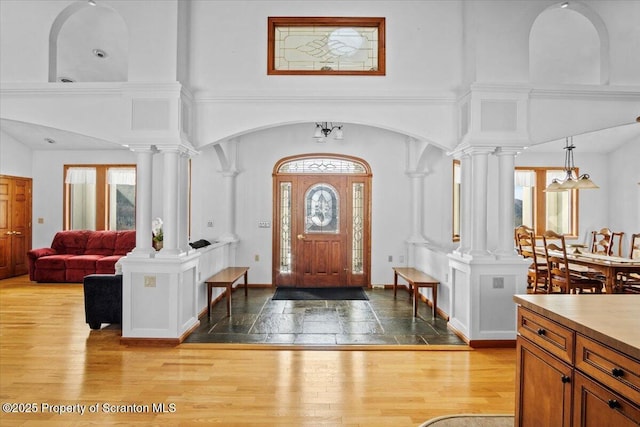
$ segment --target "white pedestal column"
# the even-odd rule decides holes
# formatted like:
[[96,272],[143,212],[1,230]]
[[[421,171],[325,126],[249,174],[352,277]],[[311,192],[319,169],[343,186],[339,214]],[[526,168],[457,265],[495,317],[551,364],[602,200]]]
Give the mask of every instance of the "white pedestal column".
[[223,241],[237,241],[236,228],[236,178],[239,172],[235,171],[225,171],[222,172],[225,191],[225,195],[226,201],[225,205],[226,209],[226,215],[227,231],[219,238]]
[[499,203],[498,210],[499,223],[498,247],[495,254],[502,258],[507,257],[516,256],[515,245],[513,234],[514,226],[514,209],[515,197],[514,192],[515,188],[514,179],[514,174],[515,156],[518,150],[501,147],[496,153],[499,159]]
[[467,154],[463,154],[460,158],[460,172],[461,176],[460,199],[460,234],[459,247],[457,251],[460,254],[467,254],[470,250],[471,210],[471,193],[472,195],[471,187],[472,183],[471,178],[471,167],[470,156]]
[[151,223],[152,189],[152,163],[153,151],[150,147],[146,149],[135,149],[137,163],[136,172],[136,246],[130,255],[137,257],[149,257],[156,253],[152,245],[152,227]]
[[169,149],[162,149],[163,163],[163,249],[156,255],[162,257],[179,255],[180,251],[178,247],[178,203],[184,203],[178,198],[179,178],[178,170],[179,151],[174,147]]
[[472,166],[471,201],[471,216],[462,218],[463,221],[469,221],[471,228],[471,238],[469,254],[474,257],[482,257],[490,255],[487,249],[487,200],[488,166],[488,155],[495,150],[494,148],[472,148],[468,151],[471,157]]

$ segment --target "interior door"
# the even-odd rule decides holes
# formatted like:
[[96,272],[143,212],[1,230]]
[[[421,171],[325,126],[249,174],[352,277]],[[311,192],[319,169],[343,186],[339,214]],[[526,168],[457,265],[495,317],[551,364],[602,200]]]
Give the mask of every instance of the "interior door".
[[28,266],[27,253],[31,246],[31,195],[32,179],[26,178],[0,176],[0,279],[28,273]]
[[293,202],[297,206],[295,222],[296,237],[295,252],[297,279],[297,285],[301,287],[332,287],[347,286],[346,274],[349,269],[347,261],[347,225],[349,221],[346,205],[348,198],[346,191],[347,176],[313,176],[302,176],[298,181],[298,190]]

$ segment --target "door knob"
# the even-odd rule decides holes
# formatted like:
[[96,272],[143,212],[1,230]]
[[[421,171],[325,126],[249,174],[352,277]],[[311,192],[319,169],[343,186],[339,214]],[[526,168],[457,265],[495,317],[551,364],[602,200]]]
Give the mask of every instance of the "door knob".
[[297,237],[298,240],[303,240],[305,239],[305,235],[303,234],[298,234]]

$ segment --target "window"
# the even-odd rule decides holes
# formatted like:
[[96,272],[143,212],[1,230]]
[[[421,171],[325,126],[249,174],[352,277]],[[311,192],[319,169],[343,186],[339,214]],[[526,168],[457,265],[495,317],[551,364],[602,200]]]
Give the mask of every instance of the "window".
[[349,17],[268,17],[267,74],[272,75],[385,75],[385,18]]
[[77,229],[98,230],[135,230],[135,192],[136,170],[135,165],[64,165],[64,229],[69,230]]
[[577,190],[558,192],[543,192],[547,185],[555,178],[562,180],[566,174],[561,168],[517,167],[515,173],[515,200],[514,213],[515,217],[514,226],[526,225],[536,230],[536,235],[540,236],[547,230],[570,236],[577,236],[578,225],[577,221],[578,207],[578,199]]

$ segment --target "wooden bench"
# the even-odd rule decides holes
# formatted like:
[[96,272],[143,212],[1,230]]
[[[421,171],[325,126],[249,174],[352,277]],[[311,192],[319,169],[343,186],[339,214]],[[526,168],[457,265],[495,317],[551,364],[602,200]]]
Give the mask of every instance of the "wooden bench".
[[394,273],[394,282],[393,286],[394,292],[394,299],[396,298],[398,279],[398,275],[408,282],[410,292],[413,287],[412,297],[413,295],[413,307],[414,317],[417,317],[417,303],[419,294],[418,290],[422,287],[426,287],[431,288],[433,297],[432,315],[435,319],[437,311],[437,290],[439,282],[438,280],[419,270],[409,267],[393,267]]
[[244,275],[244,288],[245,296],[247,296],[248,273],[249,267],[228,267],[208,278],[205,282],[207,286],[208,316],[209,320],[211,318],[212,288],[215,287],[222,287],[226,288],[227,317],[231,316],[231,303],[232,285]]

